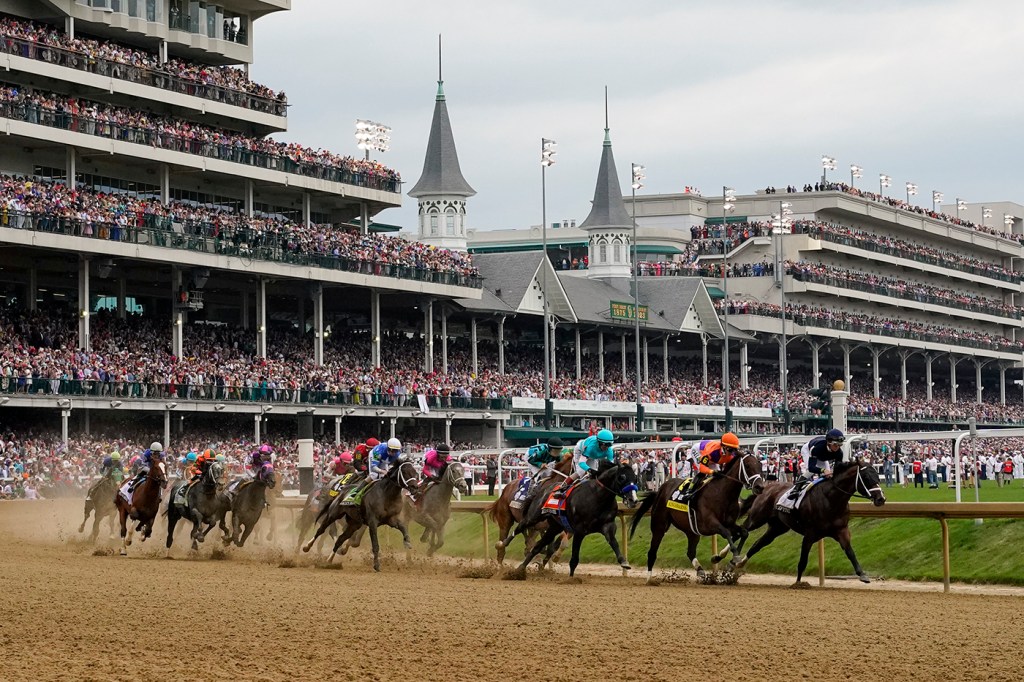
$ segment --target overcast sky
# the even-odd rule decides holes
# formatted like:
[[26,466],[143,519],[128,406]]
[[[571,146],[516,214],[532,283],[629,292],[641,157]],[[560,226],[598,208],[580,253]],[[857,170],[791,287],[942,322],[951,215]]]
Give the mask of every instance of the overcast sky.
[[[539,147],[542,136],[558,141],[557,165],[548,171],[548,220],[586,217],[593,194],[604,129],[603,88],[609,86],[611,135],[622,188],[628,191],[630,162],[647,166],[646,194],[681,192],[688,184],[714,196],[727,184],[743,195],[768,185],[804,184],[819,179],[821,155],[835,156],[839,168],[829,176],[849,180],[850,163],[866,169],[858,185],[877,190],[879,172],[893,177],[892,195],[903,196],[907,180],[920,185],[919,204],[930,205],[932,189],[972,202],[1022,202],[1024,2],[1018,0],[849,2],[734,0],[730,2],[567,1],[396,0],[360,6],[334,0],[293,0],[293,9],[256,22],[252,79],[289,94],[289,131],[276,138],[355,155],[354,119],[368,118],[393,127],[391,151],[374,157],[400,172],[407,192],[420,176],[436,93],[438,33],[443,34],[444,86],[462,171],[477,193],[468,203],[470,227],[480,230],[527,227],[541,222]],[[414,229],[417,202],[404,195],[402,208],[385,211],[377,219]]]

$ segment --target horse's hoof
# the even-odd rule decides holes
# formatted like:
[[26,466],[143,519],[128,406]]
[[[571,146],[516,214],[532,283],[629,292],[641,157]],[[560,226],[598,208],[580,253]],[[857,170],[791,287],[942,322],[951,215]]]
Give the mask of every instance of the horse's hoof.
[[411,551],[413,547],[411,543],[410,542],[407,542],[403,543],[404,547],[407,551]]
[[806,582],[802,581],[798,581],[791,585],[791,589],[805,590],[811,588],[810,584]]
[[379,564],[375,562],[373,567],[375,572],[381,572],[381,568]]
[[627,571],[631,570],[631,565],[626,562],[622,562],[624,563],[620,563],[620,565],[623,570],[623,571]]
[[505,548],[505,542],[500,540],[495,543],[494,547],[496,550],[500,550]]
[[716,555],[711,557],[711,563],[714,565],[718,564],[722,559],[723,558]]
[[83,533],[84,531],[84,524],[78,529],[78,533]]
[[863,574],[858,575],[860,581],[865,584],[869,584],[871,582],[869,577]]

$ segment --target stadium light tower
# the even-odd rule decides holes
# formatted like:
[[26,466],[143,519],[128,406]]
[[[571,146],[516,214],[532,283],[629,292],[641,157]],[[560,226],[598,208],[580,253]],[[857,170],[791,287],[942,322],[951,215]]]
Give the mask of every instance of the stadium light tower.
[[783,235],[791,233],[792,219],[792,204],[788,202],[779,202],[779,213],[773,216],[773,226],[775,233],[776,267],[776,281],[780,291],[780,319],[782,328],[780,342],[780,385],[783,395],[783,404],[784,434],[788,434],[790,430],[790,416],[788,398],[788,376],[787,347],[788,343],[785,325],[786,321],[786,300],[784,284],[785,271],[784,262],[784,252],[782,246]]
[[884,188],[891,187],[892,177],[885,174],[879,174],[879,188],[880,186],[879,194],[884,198]]
[[933,212],[937,213],[940,205],[943,200],[944,196],[942,192],[933,189],[932,196]]
[[635,431],[643,431],[644,411],[641,394],[641,383],[639,298],[637,274],[638,270],[638,262],[636,205],[635,201],[636,191],[644,186],[642,181],[646,178],[644,166],[631,163],[632,217],[632,241],[633,251],[632,255],[633,275],[634,318],[635,324],[635,359],[636,381],[636,420]]
[[956,216],[959,221],[959,219],[961,210],[967,210],[967,202],[959,198],[956,198]]
[[553,412],[553,405],[551,399],[550,377],[551,351],[549,321],[549,313],[546,278],[548,254],[546,232],[547,228],[546,211],[546,170],[555,163],[556,148],[557,144],[554,140],[542,138],[541,158],[542,174],[542,240],[543,258],[541,267],[544,335],[544,397],[545,401],[544,422],[545,431],[550,429]]
[[906,200],[908,205],[910,205],[910,196],[916,196],[918,192],[918,185],[914,183],[908,181],[905,185],[906,189]]
[[369,120],[357,119],[355,125],[355,136],[358,148],[365,151],[365,159],[369,160],[371,150],[383,153],[390,149],[390,135],[392,128]]
[[863,177],[863,168],[855,164],[851,164],[850,168],[851,180],[851,188],[855,187],[855,179]]
[[993,213],[992,209],[984,206],[982,206],[982,226],[987,226],[987,220],[992,217]]
[[[728,244],[723,251],[723,287],[724,301],[723,316],[724,320],[723,357],[722,369],[725,416],[725,430],[730,431],[732,427],[732,414],[730,402],[730,375],[728,317],[729,300],[728,295]],[[728,214],[735,209],[735,189],[723,185],[723,207],[722,211],[723,233],[727,235],[726,227]]]
[[1013,214],[1005,213],[1003,217],[1003,222],[1007,232],[1012,233],[1012,228],[1014,223],[1014,219]]
[[837,166],[835,158],[824,154],[821,159],[823,173],[822,174],[822,181],[823,183],[827,182],[827,171],[832,170],[836,170]]

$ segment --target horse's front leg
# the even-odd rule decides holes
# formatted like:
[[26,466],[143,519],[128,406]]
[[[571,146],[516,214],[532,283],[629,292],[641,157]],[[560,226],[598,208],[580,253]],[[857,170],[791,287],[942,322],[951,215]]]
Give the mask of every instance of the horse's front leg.
[[245,529],[241,537],[237,537],[237,540],[235,540],[235,544],[239,547],[243,547],[247,538],[250,534],[254,528],[255,524],[250,525],[245,523]]
[[812,536],[804,536],[802,540],[801,551],[798,565],[798,569],[796,581],[794,587],[800,586],[803,574],[806,568],[810,551],[817,539]]
[[[585,535],[581,532],[575,532],[572,538],[572,542],[571,555],[569,564],[570,570],[570,577],[573,577],[576,567],[578,566],[580,549]],[[618,551],[616,547],[616,553],[618,556]]]
[[344,555],[348,550],[342,545],[362,526],[350,522],[346,524],[344,532],[339,535],[336,540],[331,553],[328,558],[328,563],[332,562],[335,555]]
[[687,535],[688,540],[687,545],[687,557],[690,561],[691,565],[696,572],[698,580],[704,580],[706,577],[706,572],[696,555],[701,536],[693,532],[688,532]]
[[[87,499],[84,506],[84,517],[78,530],[78,533],[83,533],[86,523],[87,522],[91,512],[93,511],[93,504],[91,500]],[[97,519],[98,517],[98,510],[97,512]]]
[[541,538],[536,542],[527,550],[526,555],[523,561],[519,566],[519,570],[524,570],[538,553],[543,549],[547,547],[549,543],[553,542],[560,532],[560,528],[548,527],[545,531]]
[[786,526],[777,520],[773,520],[768,522],[768,527],[764,534],[755,542],[751,549],[736,561],[732,568],[737,569],[742,569],[752,557],[775,539],[789,530]]
[[[316,540],[330,527],[335,523],[336,519],[332,515],[333,510],[328,510],[325,514],[323,520],[311,539],[304,545],[302,547],[302,552],[309,552]],[[336,543],[336,549],[338,546]]]
[[[374,518],[369,518],[366,523],[371,539],[371,545],[373,556],[373,567],[375,572],[380,572],[378,527],[378,521]],[[408,540],[407,531],[403,530],[403,537],[408,546]]]
[[861,582],[870,584],[870,580],[865,573],[859,563],[852,547],[850,532],[848,526],[844,526],[837,534],[835,538],[842,548],[852,565]]
[[122,542],[122,546],[120,553],[122,556],[127,555],[127,548],[131,543],[131,538],[128,532],[129,528],[127,522],[127,510],[122,507],[118,508],[120,527],[120,535]]
[[626,571],[631,570],[631,566],[626,558],[622,555],[616,535],[615,520],[612,519],[602,527],[601,532],[612,549],[616,559],[623,571],[623,575],[626,575]]

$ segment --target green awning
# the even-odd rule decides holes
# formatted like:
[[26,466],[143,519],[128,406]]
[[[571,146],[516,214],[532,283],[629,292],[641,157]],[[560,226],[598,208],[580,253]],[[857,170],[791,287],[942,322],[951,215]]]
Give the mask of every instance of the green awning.
[[[743,223],[748,222],[748,216],[731,216],[726,219],[725,223]],[[723,220],[721,217],[710,217],[705,220],[705,225],[718,225],[722,224]]]
[[[539,242],[525,242],[527,243],[503,244],[492,244],[472,246],[467,247],[470,253],[503,253],[533,251],[542,251],[542,244]],[[549,238],[548,243],[549,252],[552,248],[559,247],[583,247],[587,246],[587,241],[563,241],[553,240]]]
[[509,440],[519,441],[523,440],[533,442],[538,440],[543,441],[553,437],[557,437],[564,440],[567,443],[575,444],[576,440],[588,437],[588,432],[586,431],[571,429],[553,429],[547,430],[537,427],[507,427],[504,432],[505,437]]
[[712,299],[724,299],[725,295],[724,291],[718,287],[712,286],[706,286],[707,291],[709,295]]
[[[382,223],[371,221],[369,225],[369,232],[373,233],[398,232],[403,228],[401,226]],[[356,218],[348,223],[357,228],[361,225],[361,218]]]
[[677,247],[662,245],[650,245],[646,246],[642,245],[638,245],[637,248],[638,253],[658,254],[675,255],[685,253]]

